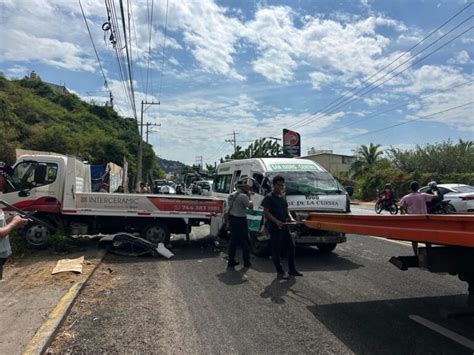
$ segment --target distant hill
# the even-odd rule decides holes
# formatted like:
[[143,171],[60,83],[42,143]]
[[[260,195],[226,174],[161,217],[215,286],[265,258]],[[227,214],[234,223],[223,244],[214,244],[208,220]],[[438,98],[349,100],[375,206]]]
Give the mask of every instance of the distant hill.
[[171,173],[179,173],[185,169],[189,169],[190,167],[183,163],[178,161],[175,161],[164,159],[157,157],[156,159],[158,166],[168,174]]
[[[110,161],[116,164],[122,165],[124,155],[129,163],[129,171],[132,176],[136,173],[137,152],[139,144],[139,135],[136,121],[132,118],[122,117],[110,106],[91,105],[83,101],[79,97],[65,90],[59,90],[44,82],[37,76],[32,76],[19,80],[9,80],[0,74],[0,159],[11,164],[15,161],[15,148],[30,150],[47,151],[78,156],[94,164],[104,164]],[[164,173],[157,165],[156,158],[151,145],[144,144],[143,155],[144,176],[163,177]]]

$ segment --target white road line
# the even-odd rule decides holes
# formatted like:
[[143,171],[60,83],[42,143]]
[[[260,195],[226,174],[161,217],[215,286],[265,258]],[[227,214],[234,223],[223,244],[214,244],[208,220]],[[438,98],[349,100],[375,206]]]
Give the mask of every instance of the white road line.
[[402,241],[389,239],[382,237],[374,236],[370,236],[370,238],[374,238],[374,237],[380,240],[386,241],[402,245],[410,247],[412,247],[412,243],[408,241]]
[[474,351],[474,341],[467,338],[445,328],[422,317],[417,315],[409,315],[409,318],[418,323],[446,337],[461,345],[466,347]]

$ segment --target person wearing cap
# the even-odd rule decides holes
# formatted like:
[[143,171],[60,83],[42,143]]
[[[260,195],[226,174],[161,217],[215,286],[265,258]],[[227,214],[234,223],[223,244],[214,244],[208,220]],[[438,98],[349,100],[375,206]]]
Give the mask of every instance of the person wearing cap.
[[[261,204],[264,209],[264,213],[266,221],[266,227],[270,237],[272,249],[272,257],[277,273],[277,279],[288,279],[289,275],[294,276],[304,276],[296,269],[295,262],[295,246],[294,241],[287,228],[285,228],[284,223],[289,222],[295,222],[289,211],[288,204],[284,195],[285,181],[284,176],[275,176],[272,181],[272,192],[266,195]],[[289,273],[285,272],[281,264],[280,254],[282,250],[287,250]]]
[[[0,280],[4,279],[3,278],[3,267],[8,258],[11,254],[11,248],[9,240],[9,233],[14,230],[21,228],[27,224],[28,220],[16,215],[6,221],[1,204],[0,206]],[[0,192],[6,192],[9,184],[11,185],[11,180],[13,173],[13,169],[4,163],[0,162]]]
[[250,250],[248,234],[249,234],[246,215],[246,208],[252,208],[250,186],[242,180],[239,180],[236,185],[236,191],[228,196],[228,206],[229,224],[231,236],[228,249],[228,262],[227,266],[231,268],[239,264],[235,259],[237,245],[241,245],[243,256],[244,267],[250,267]]

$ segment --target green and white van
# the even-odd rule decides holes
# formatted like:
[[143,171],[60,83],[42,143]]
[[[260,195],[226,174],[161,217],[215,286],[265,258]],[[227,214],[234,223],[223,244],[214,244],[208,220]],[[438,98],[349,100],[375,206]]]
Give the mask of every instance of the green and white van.
[[[222,163],[218,167],[213,186],[213,195],[225,199],[234,191],[235,183],[240,179],[246,179],[252,187],[254,206],[252,210],[247,210],[247,216],[249,227],[251,244],[253,252],[258,255],[267,255],[269,251],[269,238],[263,225],[263,210],[261,203],[265,195],[271,191],[272,180],[274,176],[280,175],[285,178],[285,192],[290,211],[296,220],[304,220],[310,212],[350,213],[350,203],[348,194],[336,179],[326,170],[315,162],[303,159],[281,158],[252,158],[250,159],[234,160]],[[301,224],[296,227],[293,231],[296,244],[316,245],[321,251],[332,252],[338,243],[346,242],[345,234],[309,229]]]

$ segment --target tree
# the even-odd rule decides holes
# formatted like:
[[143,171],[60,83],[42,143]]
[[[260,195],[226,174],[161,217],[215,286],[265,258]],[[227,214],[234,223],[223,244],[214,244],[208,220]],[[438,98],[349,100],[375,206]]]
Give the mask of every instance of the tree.
[[362,145],[357,149],[357,158],[351,165],[350,170],[354,177],[360,176],[368,171],[373,167],[376,162],[382,158],[384,151],[378,149],[382,146],[380,144],[376,144],[370,143],[370,146]]
[[403,171],[409,173],[415,172],[426,173],[448,174],[457,173],[472,173],[474,170],[474,142],[460,139],[457,145],[448,140],[441,143],[427,144],[422,146],[418,144],[414,150],[404,150],[392,148],[388,151],[389,158],[394,166]]
[[273,140],[268,140],[265,138],[261,138],[256,140],[252,143],[243,151],[241,146],[237,146],[234,153],[225,157],[225,159],[237,159],[256,158],[271,157],[286,156],[286,153],[284,149],[277,141]]

